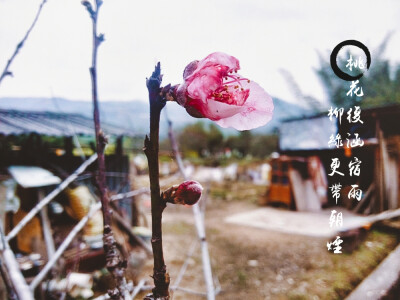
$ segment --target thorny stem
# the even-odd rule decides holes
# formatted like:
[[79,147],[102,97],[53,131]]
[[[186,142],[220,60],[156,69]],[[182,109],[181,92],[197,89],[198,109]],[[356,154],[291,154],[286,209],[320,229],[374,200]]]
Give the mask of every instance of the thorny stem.
[[101,129],[97,90],[97,57],[98,47],[104,39],[103,34],[97,35],[97,20],[99,8],[102,4],[102,0],[95,0],[95,4],[94,9],[89,1],[81,1],[86,8],[92,20],[93,36],[92,65],[89,70],[91,75],[92,89],[93,114],[96,138],[96,146],[98,158],[98,166],[97,183],[100,195],[104,223],[103,236],[104,249],[106,257],[106,264],[107,268],[114,278],[116,289],[107,291],[111,299],[127,299],[128,293],[126,286],[126,280],[124,276],[124,272],[126,267],[126,261],[121,260],[116,245],[111,225],[111,211],[109,205],[109,199],[106,187],[105,166],[105,160],[104,151],[107,141]]
[[147,135],[145,139],[144,151],[148,159],[151,196],[152,230],[152,243],[154,262],[153,277],[155,286],[153,290],[153,294],[145,297],[146,300],[161,299],[165,300],[169,299],[169,286],[170,280],[169,275],[166,270],[166,266],[164,260],[162,244],[162,214],[167,204],[161,199],[159,180],[159,124],[161,111],[165,105],[166,101],[163,90],[160,86],[162,81],[160,63],[158,63],[150,78],[146,82],[149,93],[150,111],[150,139]]
[[22,47],[23,47],[26,40],[27,40],[39,17],[43,7],[47,0],[43,0],[40,5],[35,17],[31,25],[25,34],[25,35],[22,40],[18,43],[14,52],[7,62],[7,63],[3,71],[0,76],[0,85],[2,81],[6,76],[11,76],[13,75],[9,68],[14,59],[17,55]]

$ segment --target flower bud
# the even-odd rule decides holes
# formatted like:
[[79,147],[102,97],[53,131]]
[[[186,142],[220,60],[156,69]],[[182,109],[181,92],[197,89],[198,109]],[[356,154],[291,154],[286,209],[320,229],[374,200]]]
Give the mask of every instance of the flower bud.
[[169,188],[162,193],[162,199],[166,202],[175,204],[194,205],[200,199],[203,188],[199,182],[195,181],[185,181],[179,185],[175,185]]
[[185,79],[189,76],[197,69],[199,62],[198,60],[194,60],[185,67],[183,74],[183,78]]

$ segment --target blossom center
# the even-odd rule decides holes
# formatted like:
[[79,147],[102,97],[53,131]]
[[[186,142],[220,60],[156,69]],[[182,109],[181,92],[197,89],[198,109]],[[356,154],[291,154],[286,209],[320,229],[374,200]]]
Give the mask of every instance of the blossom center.
[[245,89],[242,84],[245,82],[249,83],[251,81],[246,78],[240,77],[241,76],[227,74],[224,78],[221,85],[212,93],[212,99],[217,101],[222,102],[229,104],[237,105],[242,106],[248,98],[249,94],[249,89]]

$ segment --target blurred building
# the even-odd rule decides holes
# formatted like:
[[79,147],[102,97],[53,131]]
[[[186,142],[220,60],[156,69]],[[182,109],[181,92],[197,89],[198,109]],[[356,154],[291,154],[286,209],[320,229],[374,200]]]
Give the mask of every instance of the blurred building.
[[[21,270],[27,278],[35,275],[69,234],[72,228],[89,213],[90,208],[98,201],[96,181],[97,164],[93,156],[95,152],[94,139],[94,125],[92,119],[76,114],[0,110],[0,190],[2,197],[0,201],[0,219],[6,234],[15,228],[39,202],[57,188],[59,184],[90,158],[92,162],[82,173],[34,216],[10,241],[11,248],[17,255]],[[80,235],[63,254],[63,266],[67,269],[72,269],[85,272],[101,269],[106,264],[102,246],[103,222],[101,211],[97,211],[89,220]],[[126,129],[102,123],[102,129],[113,142],[109,142],[112,151],[108,151],[106,157],[106,182],[110,195],[116,194],[123,195],[131,190],[131,179],[129,157],[123,153],[123,138],[131,135]],[[137,209],[131,196],[122,196],[110,205],[121,218],[117,223],[119,227],[115,229],[116,238],[120,241],[128,240],[132,243],[122,243],[121,252],[129,253],[135,243],[129,230],[135,221]],[[88,145],[84,147],[79,141],[86,140]],[[125,222],[125,227],[119,225]]]
[[[299,210],[314,211],[324,207],[336,205],[336,200],[332,196],[331,186],[340,182],[341,188],[341,197],[337,204],[359,213],[370,214],[400,207],[400,177],[399,173],[400,165],[400,104],[375,108],[362,109],[360,117],[363,123],[351,123],[347,121],[346,109],[341,119],[334,117],[330,119],[326,113],[306,118],[286,120],[280,127],[279,136],[279,156],[272,159],[272,182],[267,199],[268,203],[280,203]],[[349,163],[353,161],[355,157],[362,162],[360,166],[360,176],[349,175]],[[362,196],[359,201],[347,197],[352,185],[357,185],[362,191]],[[337,158],[340,163],[339,169],[344,175],[327,176],[331,173],[332,158]],[[339,134],[342,139],[343,146],[327,145],[331,138],[336,138]],[[357,136],[364,142],[363,146],[351,146]]]

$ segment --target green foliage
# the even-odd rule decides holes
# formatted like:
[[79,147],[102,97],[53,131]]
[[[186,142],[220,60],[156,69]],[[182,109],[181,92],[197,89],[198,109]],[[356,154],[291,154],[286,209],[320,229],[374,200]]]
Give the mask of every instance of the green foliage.
[[[358,105],[364,108],[369,107],[385,106],[391,104],[400,104],[400,64],[391,64],[389,60],[383,57],[386,47],[390,40],[391,34],[390,32],[378,47],[372,50],[370,48],[371,56],[371,63],[370,67],[359,81],[357,86],[363,89],[364,96],[360,97],[354,95],[351,97],[346,95],[350,88],[351,82],[345,81],[336,76],[333,71],[330,64],[330,53],[328,50],[325,54],[318,53],[319,59],[319,66],[314,70],[319,79],[326,94],[329,102],[327,105],[321,101],[309,95],[305,95],[291,74],[286,70],[280,70],[293,93],[297,99],[307,105],[307,107],[316,113],[326,111],[330,106],[347,108],[356,105]],[[339,68],[343,70],[345,69],[348,74],[355,75],[359,73],[359,69],[346,69],[347,61],[352,54],[353,61],[359,57],[359,53],[354,53],[347,51],[343,56],[340,52],[337,61]]]
[[230,148],[234,153],[237,152],[241,157],[245,157],[246,155],[250,155],[254,157],[258,157],[262,158],[267,156],[278,149],[278,135],[254,135],[249,131],[243,131],[237,136],[231,136],[227,139],[226,143],[226,147]]
[[[354,95],[351,97],[345,95],[349,91],[351,82],[344,81],[336,76],[333,71],[328,60],[329,54],[323,56],[319,54],[320,62],[320,66],[315,70],[319,78],[328,97],[330,104],[340,107],[348,107],[356,105],[360,105],[364,107],[381,106],[389,104],[400,103],[400,65],[391,66],[390,61],[382,57],[390,38],[390,33],[383,41],[379,47],[371,52],[372,63],[369,69],[365,72],[363,77],[359,81],[359,86],[363,87],[364,97],[358,97]],[[338,66],[343,70],[347,64],[347,60],[352,53],[353,60],[359,56],[354,54],[347,50],[345,57],[338,57]],[[353,75],[360,71],[353,69],[351,73],[348,69],[346,72]]]
[[227,139],[226,144],[227,147],[233,150],[237,150],[240,154],[241,156],[245,156],[250,153],[251,144],[252,140],[252,133],[249,131],[241,131],[238,136],[232,136]]
[[[180,149],[185,153],[185,157],[189,158],[199,158],[206,159],[209,165],[222,164],[227,158],[224,153],[226,149],[231,150],[233,158],[242,158],[248,156],[264,158],[273,152],[277,150],[278,144],[278,139],[277,135],[254,135],[249,131],[242,131],[237,135],[229,136],[225,138],[218,126],[214,124],[205,125],[202,121],[186,126],[179,136]],[[162,149],[168,149],[169,145],[169,141],[165,140],[160,143]]]
[[196,152],[200,156],[204,156],[206,150],[208,145],[208,139],[207,137],[208,133],[204,126],[204,123],[200,122],[186,126],[182,132],[179,137],[179,143],[182,151],[188,151],[192,150]]
[[273,152],[278,150],[278,136],[276,135],[256,135],[258,136],[254,136],[251,144],[250,153],[255,157],[265,157],[269,155]]
[[209,126],[209,128],[207,136],[207,148],[209,152],[213,154],[221,151],[223,147],[223,142],[224,138],[222,133],[219,129],[215,124],[211,123]]

